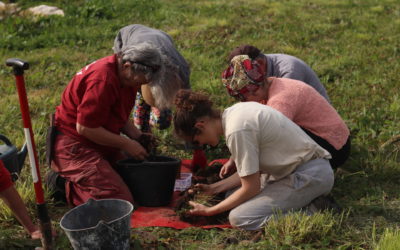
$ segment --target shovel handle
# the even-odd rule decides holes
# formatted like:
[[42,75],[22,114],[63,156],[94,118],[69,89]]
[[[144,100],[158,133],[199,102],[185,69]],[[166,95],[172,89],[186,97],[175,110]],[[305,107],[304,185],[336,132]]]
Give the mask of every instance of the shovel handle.
[[23,75],[24,71],[25,70],[29,69],[29,63],[17,58],[11,58],[6,60],[6,65],[12,67],[13,67],[14,75]]
[[42,233],[42,243],[44,250],[49,250],[53,248],[52,243],[52,237],[51,222],[47,211],[47,207],[44,198],[44,192],[42,186],[37,155],[33,133],[30,116],[29,107],[25,86],[25,83],[23,75],[25,70],[29,69],[29,63],[15,57],[6,60],[6,65],[14,68],[13,69],[16,80],[16,84],[19,98],[22,117],[30,162],[32,175],[36,197],[37,208],[40,225],[40,229]]

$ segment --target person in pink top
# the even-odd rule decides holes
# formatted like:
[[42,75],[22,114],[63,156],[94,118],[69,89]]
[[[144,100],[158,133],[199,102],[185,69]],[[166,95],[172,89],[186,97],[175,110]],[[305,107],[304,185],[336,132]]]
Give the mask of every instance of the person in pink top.
[[222,80],[230,95],[242,101],[253,101],[265,104],[281,112],[299,126],[316,142],[330,153],[332,157],[330,161],[332,168],[336,168],[345,163],[350,153],[350,132],[345,123],[337,112],[322,95],[319,94],[315,89],[301,81],[286,78],[266,77],[265,68],[257,60],[253,60],[247,55],[238,55],[233,57],[228,68],[222,73]]

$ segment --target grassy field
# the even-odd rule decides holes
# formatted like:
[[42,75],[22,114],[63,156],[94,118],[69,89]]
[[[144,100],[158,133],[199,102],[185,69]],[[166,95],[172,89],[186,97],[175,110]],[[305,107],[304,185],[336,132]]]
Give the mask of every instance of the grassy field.
[[[120,27],[134,23],[139,23],[164,30],[172,36],[178,48],[190,64],[192,70],[191,79],[193,89],[207,91],[220,108],[229,106],[234,100],[229,98],[221,84],[219,76],[226,64],[226,57],[229,51],[238,45],[246,43],[255,45],[267,53],[287,53],[303,59],[314,69],[327,89],[333,105],[345,120],[351,130],[353,147],[351,157],[342,169],[337,171],[333,196],[344,209],[343,214],[337,215],[327,212],[309,216],[298,214],[278,218],[264,228],[264,234],[258,242],[251,242],[252,234],[233,229],[219,230],[149,228],[132,231],[132,245],[137,248],[212,249],[218,248],[239,249],[304,249],[323,248],[354,249],[400,249],[400,143],[390,141],[400,134],[400,95],[398,78],[400,74],[400,6],[398,0],[286,0],[282,1],[266,0],[237,1],[223,0],[163,0],[110,1],[102,0],[60,0],[50,1],[25,0],[16,2],[24,9],[41,4],[54,5],[64,10],[66,17],[52,17],[34,18],[3,14],[0,23],[0,133],[6,135],[18,146],[23,144],[24,138],[14,78],[4,63],[7,58],[16,57],[29,61],[31,66],[25,75],[35,137],[43,174],[47,171],[44,162],[44,147],[48,116],[60,101],[61,92],[72,77],[81,68],[94,60],[112,53],[113,39]],[[21,227],[4,204],[0,202],[0,249],[33,248],[41,243],[29,240]],[[35,203],[28,162],[23,175],[16,185],[33,215]],[[67,208],[58,207],[48,199],[48,207],[58,234],[57,249],[67,249],[71,246],[57,223]],[[180,157],[189,157],[189,153],[174,149],[169,140],[171,131],[156,132],[164,141],[161,149],[164,154]],[[207,152],[209,159],[228,156],[222,150]],[[239,239],[237,244],[228,243],[228,237]]]

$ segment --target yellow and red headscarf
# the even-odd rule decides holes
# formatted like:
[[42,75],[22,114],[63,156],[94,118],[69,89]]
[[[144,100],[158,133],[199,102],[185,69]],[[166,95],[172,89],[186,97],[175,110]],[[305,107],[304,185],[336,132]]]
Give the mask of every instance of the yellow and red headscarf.
[[230,95],[243,101],[243,94],[249,92],[250,90],[254,91],[258,89],[263,83],[265,78],[265,69],[255,60],[251,60],[250,56],[244,55],[239,55],[232,58],[230,65],[222,74],[222,81],[224,85],[227,89]]

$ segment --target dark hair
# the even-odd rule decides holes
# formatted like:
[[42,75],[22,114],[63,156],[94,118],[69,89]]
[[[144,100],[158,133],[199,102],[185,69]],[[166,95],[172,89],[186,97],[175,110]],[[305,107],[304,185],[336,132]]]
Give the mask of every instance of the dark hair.
[[229,63],[232,59],[234,57],[238,55],[247,55],[252,59],[254,60],[255,59],[260,55],[261,51],[257,48],[251,45],[239,45],[241,46],[237,47],[231,51],[228,57],[228,61]]
[[198,118],[206,116],[216,118],[220,116],[220,111],[213,109],[213,102],[209,99],[207,95],[199,92],[194,92],[190,90],[184,89],[180,89],[176,95],[174,102],[176,106],[175,112],[173,117],[174,129],[176,135],[180,137],[189,136],[193,136],[196,132],[195,125]]

